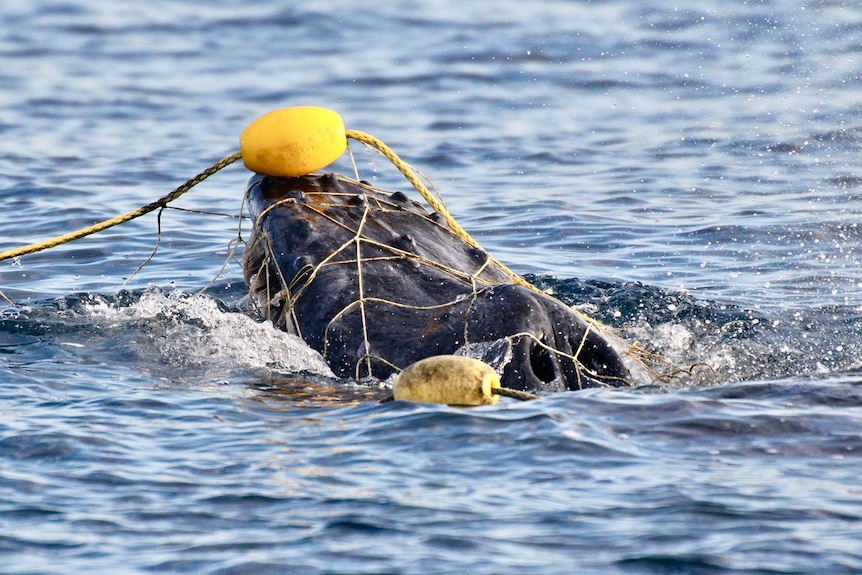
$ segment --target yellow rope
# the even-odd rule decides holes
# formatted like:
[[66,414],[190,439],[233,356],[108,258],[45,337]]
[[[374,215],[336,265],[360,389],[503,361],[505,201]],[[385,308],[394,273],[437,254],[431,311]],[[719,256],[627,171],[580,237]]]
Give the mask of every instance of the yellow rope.
[[164,208],[169,203],[175,200],[206,179],[241,158],[241,154],[237,152],[220,160],[193,178],[189,180],[168,194],[153,202],[130,212],[81,229],[40,242],[14,249],[0,252],[0,261],[33,253],[58,246],[84,237],[132,220],[160,208]]
[[539,399],[539,396],[528,392],[510,388],[501,387],[497,388],[492,388],[490,393],[523,401],[527,401]]
[[[510,388],[498,387],[491,389],[491,393],[497,395],[523,401],[538,400],[540,396],[524,391],[517,390]],[[394,396],[390,394],[378,402],[381,404],[387,403],[395,401]]]
[[[392,163],[407,179],[427,202],[432,209],[443,217],[452,232],[471,246],[485,251],[460,225],[451,215],[446,207],[430,192],[411,167],[383,142],[372,135],[360,131],[347,129],[346,136],[370,146],[378,151]],[[538,288],[528,282],[491,255],[487,254],[489,259],[505,273],[509,275],[514,283],[541,292]]]
[[[215,173],[242,158],[241,152],[235,152],[217,162],[168,194],[157,200],[130,212],[90,226],[40,242],[1,252],[0,261],[6,260],[59,246],[132,220],[166,206]],[[484,250],[460,225],[451,215],[440,199],[430,192],[411,167],[383,142],[372,135],[356,130],[345,130],[346,137],[359,141],[375,149],[390,161],[407,179],[427,202],[431,208],[444,218],[450,230],[458,237],[474,248],[481,249],[487,254],[488,260],[509,276],[514,283],[528,288],[539,293],[543,293],[540,289],[528,282]],[[601,326],[595,320],[579,313],[580,316],[597,326]]]
[[[130,212],[90,226],[40,242],[5,251],[0,253],[0,261],[25,255],[52,248],[90,235],[135,219],[167,205],[212,175],[243,157],[240,152],[236,152],[217,162],[167,195],[151,203]],[[430,192],[411,167],[383,142],[370,134],[355,130],[346,130],[346,136],[370,146],[377,150],[393,164],[407,179],[428,203],[431,208],[442,216],[453,233],[473,247],[482,249],[480,245],[465,231],[451,215],[443,203]],[[516,283],[534,290],[539,290],[488,253],[488,258]]]

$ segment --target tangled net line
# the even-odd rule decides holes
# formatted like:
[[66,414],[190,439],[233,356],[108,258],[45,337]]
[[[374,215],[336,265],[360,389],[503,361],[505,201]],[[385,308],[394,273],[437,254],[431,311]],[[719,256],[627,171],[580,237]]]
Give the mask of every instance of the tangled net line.
[[[411,214],[442,227],[482,253],[484,257],[473,271],[454,268],[387,243],[382,243],[365,234],[364,229],[372,211],[396,210],[404,213],[402,207],[390,201],[384,192],[362,182],[351,182],[369,191],[362,214],[355,227],[328,210],[348,207],[345,203],[336,201],[338,197],[354,197],[341,192],[303,191],[309,201],[302,201],[289,197],[275,201],[264,209],[255,220],[255,241],[260,242],[265,254],[256,275],[264,277],[268,293],[258,296],[258,309],[279,309],[279,317],[271,318],[275,324],[282,323],[302,338],[302,331],[294,307],[329,266],[355,265],[356,297],[330,319],[324,331],[323,356],[327,357],[331,329],[341,318],[358,311],[362,332],[363,351],[354,366],[354,378],[358,380],[364,368],[366,374],[372,374],[372,360],[387,365],[397,372],[406,367],[396,365],[373,351],[369,335],[370,318],[367,312],[368,304],[373,303],[409,310],[444,310],[460,304],[469,299],[468,312],[484,288],[501,285],[500,276],[509,278],[511,282],[544,294],[541,290],[514,273],[487,253],[454,221],[438,196],[432,208],[446,221],[445,225],[415,211]],[[349,233],[350,237],[316,264],[306,264],[291,278],[286,278],[277,262],[272,241],[265,230],[263,223],[270,212],[287,204],[307,210]],[[423,306],[367,295],[363,267],[381,261],[401,261],[430,267],[469,287],[469,293],[432,305]],[[573,310],[588,323],[575,352],[567,353],[549,345],[532,333],[521,332],[505,336],[511,343],[524,336],[545,350],[569,360],[577,367],[578,386],[583,388],[582,373],[601,383],[613,381],[629,385],[634,383],[624,379],[597,373],[581,363],[578,358],[592,329],[602,334],[606,328],[590,317]],[[628,354],[644,367],[655,380],[665,381],[671,379],[679,370],[661,356],[649,352],[636,343],[629,345]],[[471,343],[467,315],[465,311],[463,341],[465,346]],[[380,250],[372,257],[363,257],[363,245]],[[272,279],[280,288],[274,293],[269,293]],[[413,170],[399,159],[401,171]],[[430,195],[427,189],[422,194],[427,200]],[[271,273],[277,274],[276,278],[270,278]],[[437,191],[429,179],[428,184]]]

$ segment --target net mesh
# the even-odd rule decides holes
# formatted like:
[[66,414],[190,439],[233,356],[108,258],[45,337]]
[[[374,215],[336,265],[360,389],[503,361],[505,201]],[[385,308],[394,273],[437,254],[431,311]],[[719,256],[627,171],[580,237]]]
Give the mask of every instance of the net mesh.
[[[480,248],[463,241],[436,212],[429,212],[400,192],[388,193],[347,177],[330,174],[296,179],[255,178],[249,188],[248,199],[255,222],[246,252],[245,273],[257,311],[283,329],[299,335],[322,353],[336,373],[358,379],[370,375],[381,379],[426,356],[468,349],[476,344],[508,341],[510,351],[519,340],[530,339],[532,352],[571,364],[570,374],[578,387],[599,384],[619,386],[631,383],[626,376],[582,360],[595,337],[605,337],[603,326],[587,321],[579,339],[561,347],[548,330],[521,329],[516,317],[502,318],[497,332],[476,319],[496,296],[505,297],[498,288],[512,284],[511,273]],[[656,374],[646,362],[656,360],[636,345],[626,345],[623,353]],[[572,319],[584,320],[567,307]]]

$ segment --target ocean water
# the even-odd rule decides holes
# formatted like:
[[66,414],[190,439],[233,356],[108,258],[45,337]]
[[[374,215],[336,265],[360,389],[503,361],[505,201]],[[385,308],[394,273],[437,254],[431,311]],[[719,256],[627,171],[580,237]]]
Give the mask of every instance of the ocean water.
[[[353,127],[379,137],[436,183],[454,216],[493,254],[520,273],[680,365],[707,365],[670,384],[621,390],[593,389],[475,409],[379,401],[385,388],[335,379],[304,343],[244,314],[245,287],[233,242],[242,231],[241,202],[248,171],[234,165],[198,187],[169,209],[76,242],[0,264],[0,335],[0,573],[248,573],[339,574],[450,573],[721,574],[862,573],[862,171],[862,8],[850,1],[556,1],[327,3],[33,0],[0,7],[0,250],[48,238],[147,204],[238,147],[238,134],[252,119],[275,108],[306,104],[332,107]],[[409,189],[384,158],[353,146],[361,175],[383,189]],[[157,254],[137,273],[160,239]]]

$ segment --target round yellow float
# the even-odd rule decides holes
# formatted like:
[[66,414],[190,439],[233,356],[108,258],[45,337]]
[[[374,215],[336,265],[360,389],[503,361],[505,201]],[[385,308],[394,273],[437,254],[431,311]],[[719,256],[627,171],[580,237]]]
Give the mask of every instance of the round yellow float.
[[310,106],[299,106],[272,111],[256,119],[243,130],[240,137],[240,150],[244,164],[250,170],[264,175],[284,177],[297,177],[309,174],[328,166],[343,154],[347,146],[346,130],[341,116],[330,109]]
[[493,368],[480,360],[462,356],[442,355],[431,357],[415,362],[402,371],[396,378],[394,383],[393,396],[395,400],[402,400],[463,406],[472,406],[496,404],[500,398],[492,390],[500,387],[499,377]]

